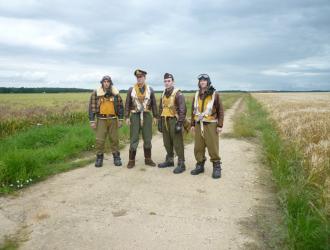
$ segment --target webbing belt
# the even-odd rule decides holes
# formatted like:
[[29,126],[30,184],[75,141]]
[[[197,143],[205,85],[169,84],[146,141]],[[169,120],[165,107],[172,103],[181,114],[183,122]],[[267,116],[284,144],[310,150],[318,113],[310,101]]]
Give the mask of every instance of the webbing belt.
[[201,134],[203,138],[204,136],[204,122],[215,123],[218,121],[214,119],[215,120],[210,120],[206,121],[205,122],[204,117],[201,119],[197,121],[200,123],[201,130]]
[[143,126],[144,122],[144,117],[143,117],[145,112],[148,113],[152,112],[148,110],[144,111],[141,111],[131,110],[131,113],[140,113],[140,125]]

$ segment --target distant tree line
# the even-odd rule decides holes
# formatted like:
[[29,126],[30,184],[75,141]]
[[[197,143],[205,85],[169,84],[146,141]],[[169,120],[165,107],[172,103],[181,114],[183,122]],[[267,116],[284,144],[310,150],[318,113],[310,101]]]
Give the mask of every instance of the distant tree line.
[[[72,93],[89,92],[94,91],[90,89],[70,88],[57,88],[41,87],[35,88],[21,87],[17,88],[13,87],[0,87],[0,93]],[[197,90],[182,90],[183,93],[193,93]],[[219,91],[222,92],[241,92],[243,91],[235,90],[227,90],[223,91]],[[127,93],[127,89],[119,91],[122,93]],[[164,92],[161,90],[155,90],[155,92],[160,93]]]
[[[22,87],[18,88],[12,87],[0,87],[0,94],[7,93],[75,93],[90,92],[94,91],[92,89],[72,88],[51,88],[47,87],[31,88]],[[299,91],[300,90],[295,91],[279,90],[281,91],[273,90],[268,90],[252,91],[230,90],[218,90],[222,93],[229,92],[327,92],[330,90],[324,91],[319,90]],[[193,93],[197,90],[182,90],[183,93]],[[161,93],[164,91],[162,90],[155,90],[156,93]],[[119,91],[122,93],[127,93],[127,89]]]
[[46,87],[34,88],[28,88],[22,87],[18,88],[12,87],[0,87],[0,93],[60,93],[85,92],[89,92],[93,91],[90,89],[70,88],[50,88]]

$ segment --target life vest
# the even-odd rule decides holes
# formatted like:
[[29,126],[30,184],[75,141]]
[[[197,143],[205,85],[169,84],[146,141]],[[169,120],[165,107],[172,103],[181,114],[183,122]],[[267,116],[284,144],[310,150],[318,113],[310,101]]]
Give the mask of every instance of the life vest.
[[133,102],[134,106],[134,110],[131,111],[136,112],[143,112],[150,111],[147,104],[149,103],[150,99],[150,89],[148,85],[146,83],[144,86],[145,89],[143,93],[141,92],[139,86],[138,88],[138,84],[135,84],[132,90],[131,95]]
[[112,96],[108,98],[102,97],[101,96],[100,105],[100,114],[105,115],[115,115],[114,101],[114,97]]
[[170,96],[167,97],[165,94],[165,91],[163,92],[162,97],[162,111],[161,116],[164,117],[173,117],[177,116],[177,113],[175,105],[175,97],[179,89],[174,88]]
[[118,95],[119,91],[113,86],[111,86],[112,90],[112,95],[109,97],[105,97],[105,92],[103,88],[102,87],[97,90],[97,94],[99,102],[99,113],[103,115],[116,115],[114,96]]
[[202,100],[199,96],[199,91],[197,91],[195,95],[194,104],[194,117],[195,121],[216,122],[218,121],[213,113],[213,108],[216,92],[214,91],[212,95],[208,95],[204,100],[204,105],[203,102],[203,98]]

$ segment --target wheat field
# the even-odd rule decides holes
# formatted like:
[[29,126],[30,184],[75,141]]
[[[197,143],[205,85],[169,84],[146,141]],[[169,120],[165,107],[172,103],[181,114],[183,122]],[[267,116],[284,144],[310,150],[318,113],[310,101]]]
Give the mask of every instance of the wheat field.
[[283,138],[295,144],[303,154],[304,164],[309,183],[313,185],[320,190],[323,194],[321,198],[323,201],[327,212],[330,213],[330,124],[330,93],[256,93],[252,95],[265,106],[276,123]]

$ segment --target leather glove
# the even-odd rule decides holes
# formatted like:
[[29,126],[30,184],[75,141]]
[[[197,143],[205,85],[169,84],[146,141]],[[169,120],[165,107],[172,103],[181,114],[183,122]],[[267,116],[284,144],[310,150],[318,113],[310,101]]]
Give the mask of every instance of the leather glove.
[[177,122],[175,126],[175,133],[181,133],[182,131],[182,123],[181,122]]

